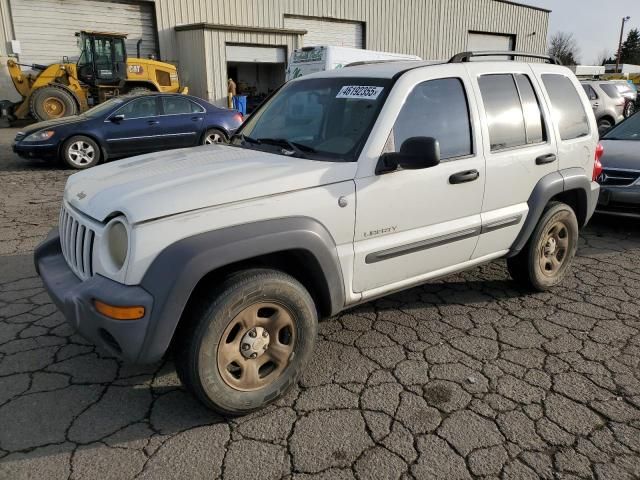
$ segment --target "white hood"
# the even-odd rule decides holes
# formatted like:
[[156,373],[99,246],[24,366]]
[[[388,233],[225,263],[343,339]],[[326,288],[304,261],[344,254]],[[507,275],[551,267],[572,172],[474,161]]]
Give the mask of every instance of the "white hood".
[[67,202],[83,213],[99,221],[103,221],[114,212],[123,212],[131,224],[193,210],[351,180],[355,177],[357,162],[324,162],[304,159],[227,146],[210,145],[194,148],[154,153],[113,162],[75,174],[68,179],[64,195]]

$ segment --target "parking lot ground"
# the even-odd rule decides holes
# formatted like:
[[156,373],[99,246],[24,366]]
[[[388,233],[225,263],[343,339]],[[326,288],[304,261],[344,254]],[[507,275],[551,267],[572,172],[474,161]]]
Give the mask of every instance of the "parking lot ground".
[[45,478],[244,478],[443,478],[593,478],[618,480],[640,478],[640,221],[596,218],[582,234],[578,256],[566,281],[552,292],[531,294],[516,288],[509,278],[503,262],[496,262],[373,302],[323,322],[314,356],[300,383],[275,404],[244,418],[222,419],[199,405],[179,384],[171,360],[149,366],[124,365],[73,333],[46,295],[32,265],[32,248],[56,222],[61,193],[68,171],[13,158],[7,145],[14,132],[0,130],[0,409],[0,479]]

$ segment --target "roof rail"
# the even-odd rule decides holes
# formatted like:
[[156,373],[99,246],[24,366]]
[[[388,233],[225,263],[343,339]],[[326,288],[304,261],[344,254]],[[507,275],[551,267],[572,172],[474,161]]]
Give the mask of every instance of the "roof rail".
[[469,51],[456,54],[449,61],[449,63],[456,63],[469,62],[471,58],[476,57],[502,56],[513,57],[524,57],[542,59],[547,61],[548,63],[556,65],[562,65],[562,62],[556,57],[551,55],[514,51]]

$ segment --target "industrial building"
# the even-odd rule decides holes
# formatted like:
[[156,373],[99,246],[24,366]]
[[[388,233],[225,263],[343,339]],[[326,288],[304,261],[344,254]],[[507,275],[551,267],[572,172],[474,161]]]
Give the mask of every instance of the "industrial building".
[[[445,59],[458,52],[473,49],[517,50],[543,53],[546,48],[549,11],[505,0],[165,0],[143,1],[95,0],[0,0],[0,61],[4,65],[8,55],[18,54],[21,64],[61,62],[64,55],[72,60],[79,54],[74,33],[79,30],[116,31],[128,34],[127,50],[130,56],[135,56],[137,41],[141,39],[141,54],[177,64],[182,80],[194,94],[217,104],[226,104],[227,78],[233,77],[243,93],[259,98],[266,95],[284,81],[286,66],[290,53],[298,47],[313,45],[333,45],[418,55],[424,59]],[[16,98],[4,66],[0,70],[0,99]]]

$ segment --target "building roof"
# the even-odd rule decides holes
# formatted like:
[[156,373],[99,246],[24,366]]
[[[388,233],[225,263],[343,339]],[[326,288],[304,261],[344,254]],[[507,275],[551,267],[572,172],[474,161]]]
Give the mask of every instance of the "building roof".
[[553,11],[551,10],[540,7],[535,6],[509,0],[493,0],[502,3],[510,4],[521,7],[528,8],[536,10],[545,12],[550,13]]

